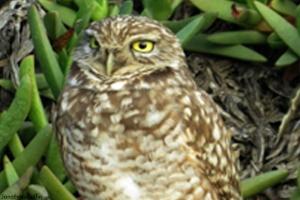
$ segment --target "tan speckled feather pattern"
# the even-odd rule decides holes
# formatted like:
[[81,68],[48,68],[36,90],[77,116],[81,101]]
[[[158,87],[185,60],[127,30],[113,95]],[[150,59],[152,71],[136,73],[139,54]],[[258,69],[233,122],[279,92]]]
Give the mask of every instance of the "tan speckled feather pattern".
[[[101,70],[105,57],[105,52],[97,52],[97,59],[87,58],[81,59],[79,51],[66,84],[60,97],[54,118],[54,122],[65,165],[71,179],[77,188],[82,198],[94,200],[208,200],[230,199],[234,200],[241,199],[239,188],[239,179],[235,154],[231,149],[230,143],[231,135],[224,125],[215,104],[205,92],[197,87],[192,78],[185,63],[183,53],[175,37],[166,29],[156,22],[145,18],[135,17],[117,17],[93,24],[90,29],[94,36],[97,32],[101,48],[123,48],[116,56],[118,67],[112,76],[105,75]],[[155,35],[164,41],[157,41],[157,45],[173,43],[153,56],[138,55],[126,58],[125,48],[127,39],[143,33],[148,28],[147,34],[151,34],[151,30],[161,33]],[[166,55],[165,54],[171,47],[176,49]],[[103,63],[96,67],[92,67],[95,62]],[[111,29],[110,35],[106,34]],[[126,29],[130,24],[130,30]],[[161,58],[157,58],[161,53]]]

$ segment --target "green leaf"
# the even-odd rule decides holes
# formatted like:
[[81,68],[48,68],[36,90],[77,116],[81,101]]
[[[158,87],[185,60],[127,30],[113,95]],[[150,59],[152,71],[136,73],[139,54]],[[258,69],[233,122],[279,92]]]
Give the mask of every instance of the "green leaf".
[[[37,73],[36,75],[37,85],[39,90],[48,89],[49,87],[47,82],[43,74],[41,74]],[[6,90],[13,91],[14,93],[15,89],[14,85],[11,80],[5,79],[0,79],[0,87],[1,87]]]
[[277,184],[284,180],[288,175],[288,172],[285,170],[277,170],[269,172],[268,172],[242,181],[241,186],[241,191],[243,198],[247,198],[259,193],[260,192],[264,191],[264,190]]
[[53,101],[55,101],[56,100],[51,91],[52,90],[46,89],[45,90],[41,90],[40,93],[41,96],[49,99]]
[[76,200],[76,199],[64,186],[57,178],[47,166],[43,166],[43,167],[40,173],[40,179],[39,179],[42,184],[43,185],[45,186],[50,195],[51,199],[70,200]]
[[297,190],[293,193],[291,198],[289,199],[292,200],[299,200],[300,198],[300,189],[295,189]]
[[8,186],[10,186],[14,184],[14,183],[18,181],[19,177],[17,173],[12,164],[7,156],[4,156],[3,162],[4,164],[4,171],[6,176],[6,180],[8,184]]
[[289,0],[272,0],[269,5],[276,11],[282,14],[293,16],[297,15],[296,14],[296,6],[297,6],[293,1]]
[[78,190],[76,188],[70,180],[68,181],[64,184],[64,187],[70,191],[72,193],[74,193]]
[[57,3],[68,6],[71,6],[73,2],[73,0],[56,0]]
[[30,76],[24,76],[21,80],[21,82],[19,88],[18,88],[14,99],[7,111],[7,112],[3,113],[0,118],[0,150],[4,148],[12,138],[15,133],[22,127],[23,123],[29,112],[31,106],[32,96],[32,83],[29,77]]
[[208,36],[207,39],[209,41],[218,44],[230,45],[241,44],[262,44],[266,42],[266,35],[265,35],[260,32],[253,30],[242,30],[240,31],[230,31],[215,33]]
[[35,197],[38,197],[40,199],[50,199],[50,198],[46,189],[44,189],[46,188],[40,185],[39,185],[32,184],[28,186],[28,190],[29,194]]
[[281,68],[285,66],[291,65],[292,64],[296,62],[299,58],[298,56],[294,54],[291,50],[288,50],[284,52],[279,58],[276,62],[275,65],[276,67]]
[[271,48],[276,49],[280,49],[286,47],[285,43],[282,40],[275,32],[272,32],[267,38],[267,42]]
[[10,91],[14,91],[14,89],[15,89],[13,84],[11,80],[5,79],[0,79],[0,87],[1,87],[6,90]]
[[[40,159],[45,152],[48,147],[49,142],[51,138],[51,130],[50,126],[47,126],[40,131],[38,133],[31,141],[26,147],[22,153],[12,162],[18,174],[23,174],[26,170],[28,168],[37,164]],[[7,183],[5,178],[4,171],[0,172],[0,192],[4,190],[7,185]]]
[[300,6],[299,4],[296,8],[296,17],[295,15],[296,21],[296,30],[297,28],[299,35],[300,33]]
[[58,97],[63,86],[64,78],[54,52],[53,51],[49,41],[46,34],[45,28],[42,22],[38,12],[35,6],[31,6],[29,10],[29,23],[36,55],[41,65],[40,65],[49,85],[53,93],[56,98]]
[[20,139],[18,134],[14,134],[13,138],[11,140],[8,144],[9,147],[11,152],[12,152],[13,156],[15,157],[19,156],[24,149],[24,147]]
[[[94,6],[91,18],[95,21],[100,20],[106,17],[108,14],[109,9],[107,0],[95,0],[93,1],[94,5],[92,6]],[[81,1],[83,0],[79,0]]]
[[[76,17],[75,30],[75,31],[77,34],[81,34],[82,31],[88,27],[89,23],[91,18],[94,14],[98,8],[96,8],[96,6],[100,6],[96,3],[96,0],[92,1],[87,1],[78,0],[74,1],[76,2],[79,8],[79,10]],[[102,15],[101,12],[99,15]],[[99,14],[95,14],[97,15]]]
[[183,47],[191,40],[191,38],[195,36],[195,34],[202,30],[206,29],[208,27],[215,21],[216,17],[214,14],[208,13],[204,13],[206,14],[201,15],[193,20],[189,23],[176,34],[177,37],[180,41]]
[[119,8],[120,7],[116,4],[109,6],[109,16],[111,17],[119,15],[119,10],[120,12]]
[[39,90],[48,89],[49,87],[44,75],[45,74],[40,73],[36,73],[35,76],[36,76],[35,78],[37,82],[37,85]]
[[193,20],[199,17],[201,15],[196,15],[191,17],[190,17],[180,20],[174,20],[162,21],[162,24],[170,29],[175,33],[176,33],[185,26]]
[[68,41],[67,48],[66,47],[67,52],[63,52],[59,55],[60,59],[63,59],[60,61],[63,61],[65,65],[63,65],[63,71],[64,75],[67,75],[72,62],[71,58],[72,57],[68,55],[72,55],[74,49],[77,45],[81,37],[83,32],[88,26],[93,12],[97,3],[94,1],[85,1],[77,0],[75,1],[79,8],[79,10],[77,14],[76,22],[74,27],[75,31],[72,36],[70,40]]
[[48,122],[46,114],[40,98],[36,80],[35,78],[34,63],[34,57],[32,56],[26,56],[22,61],[20,65],[20,76],[22,77],[26,75],[30,77],[32,84],[32,103],[30,111],[29,116],[35,127],[36,131],[40,130],[48,124]]
[[183,0],[172,0],[171,3],[171,7],[173,11],[181,4]]
[[278,35],[286,44],[291,50],[299,56],[300,56],[300,36],[296,28],[293,26],[291,24],[278,14],[267,6],[259,2],[255,2],[255,5],[260,13],[266,21],[274,30]]
[[172,6],[172,1],[168,0],[160,0],[160,1],[158,4],[157,1],[149,0],[144,0],[142,1],[145,9],[144,13],[148,16],[160,21],[162,20],[166,20],[171,16],[173,11]]
[[[72,63],[72,56],[69,55],[66,49],[61,50],[58,54],[58,60],[60,65],[62,69],[63,74],[66,75],[67,75],[67,73]],[[70,45],[68,48],[73,48],[76,46],[71,47]],[[71,53],[73,49],[69,49]],[[76,43],[73,44],[75,45],[77,44],[77,40]],[[77,37],[77,36],[78,35],[74,36]],[[74,39],[76,39],[75,37]]]
[[46,10],[54,12],[58,12],[61,19],[64,23],[70,27],[72,27],[74,24],[76,18],[76,14],[75,11],[69,8],[58,4],[53,1],[45,0],[38,0],[38,1]]
[[62,23],[60,17],[59,19],[59,14],[56,12],[49,12],[45,15],[44,19],[44,23],[47,31],[47,35],[48,35],[50,39],[54,40],[58,38],[60,36],[64,34],[67,30]]
[[120,10],[119,14],[122,15],[130,15],[132,13],[133,9],[133,1],[131,0],[127,0],[123,2],[120,8]]
[[[248,9],[245,5],[226,0],[191,0],[192,3],[198,8],[205,12],[207,12],[216,13],[218,17],[219,18],[226,21],[244,26],[253,26],[257,24],[261,21],[261,17],[260,16],[256,11],[252,9]],[[232,14],[235,13],[237,14]]]
[[66,174],[65,170],[61,156],[60,151],[55,135],[53,135],[51,140],[47,154],[46,164],[56,176],[60,181],[64,180],[65,176],[66,178]]
[[206,39],[207,36],[203,34],[200,34],[191,39],[191,41],[186,45],[184,46],[185,50],[198,52],[207,53],[225,56],[242,60],[260,62],[265,62],[267,59],[262,55],[242,45],[229,45],[231,46],[225,45],[227,46],[213,44]]
[[4,191],[0,194],[0,199],[9,199],[6,197],[11,197],[20,196],[23,190],[26,188],[30,181],[31,175],[32,177],[33,168],[31,167],[26,170],[26,171],[22,176],[16,183],[9,187]]

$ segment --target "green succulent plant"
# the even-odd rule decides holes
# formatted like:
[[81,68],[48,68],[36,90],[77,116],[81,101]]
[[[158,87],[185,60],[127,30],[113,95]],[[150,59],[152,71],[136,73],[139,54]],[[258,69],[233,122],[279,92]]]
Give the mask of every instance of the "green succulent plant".
[[[91,0],[87,1],[73,0],[59,0],[55,1],[43,0],[37,0],[38,4],[48,12],[42,19],[35,5],[31,6],[28,16],[33,42],[36,50],[35,55],[26,56],[21,63],[20,72],[20,85],[15,89],[10,80],[0,79],[0,86],[11,91],[16,90],[15,97],[7,110],[0,117],[0,158],[3,158],[4,167],[0,174],[0,197],[6,195],[20,195],[24,193],[31,195],[37,195],[47,198],[66,200],[76,199],[74,195],[76,190],[67,177],[63,167],[58,148],[49,125],[45,109],[41,100],[42,95],[55,100],[58,96],[62,88],[64,80],[72,61],[71,56],[73,50],[79,40],[83,29],[93,20],[100,20],[108,16],[138,14],[154,18],[159,20],[176,34],[186,51],[214,54],[254,62],[273,62],[275,66],[282,67],[290,65],[298,61],[300,56],[300,6],[290,0],[262,0],[258,1],[248,0],[238,0],[234,1],[224,0],[191,0],[192,5],[200,11],[195,15],[177,21],[171,19],[173,13],[183,0],[162,0],[159,5],[156,0],[142,0],[143,11],[138,12],[134,10],[134,1],[126,0],[121,3],[111,3],[106,0]],[[285,179],[288,174],[286,170],[277,170],[242,181],[241,188],[244,197],[250,197],[265,189],[274,185]],[[15,133],[24,129],[23,125],[27,116],[34,129],[35,134],[27,146],[23,146],[23,140]],[[207,32],[217,19],[227,23],[234,24],[234,29],[210,33]],[[267,46],[270,51],[284,52],[274,60],[268,60],[266,53],[255,51],[261,46]],[[34,68],[35,56],[39,62],[43,73],[35,73]],[[291,199],[300,199],[300,174],[298,180],[298,188]],[[7,152],[12,152],[12,161],[6,156]]]

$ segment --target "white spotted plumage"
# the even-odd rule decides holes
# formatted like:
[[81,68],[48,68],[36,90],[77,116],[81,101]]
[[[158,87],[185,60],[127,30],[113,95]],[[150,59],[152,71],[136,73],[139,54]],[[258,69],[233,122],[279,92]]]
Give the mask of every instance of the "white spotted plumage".
[[[134,200],[138,199],[149,200],[176,200],[185,199],[192,200],[205,199],[210,200],[225,199],[240,200],[236,155],[230,148],[230,132],[226,129],[215,105],[209,96],[203,91],[197,87],[190,74],[182,50],[178,41],[172,33],[157,22],[144,17],[136,17],[126,16],[106,19],[101,22],[93,23],[85,34],[84,39],[75,52],[75,60],[63,92],[58,102],[57,111],[53,120],[62,152],[64,162],[71,179],[77,188],[82,199],[121,200]],[[131,42],[138,40],[155,40],[155,52],[147,54],[132,52]],[[112,74],[106,74],[104,70],[108,52],[113,52],[115,58]],[[99,44],[99,49],[87,49],[87,40],[93,36]]]

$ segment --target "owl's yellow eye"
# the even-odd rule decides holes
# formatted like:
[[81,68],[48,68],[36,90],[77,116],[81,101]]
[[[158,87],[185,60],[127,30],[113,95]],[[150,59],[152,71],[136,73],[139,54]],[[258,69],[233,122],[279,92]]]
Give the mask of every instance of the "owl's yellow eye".
[[154,48],[154,42],[152,41],[146,40],[142,40],[140,41],[136,41],[132,43],[132,49],[138,52],[145,53],[150,53]]
[[95,39],[94,37],[90,39],[89,44],[90,48],[94,49],[99,48],[99,44],[97,40],[96,41],[96,37]]

